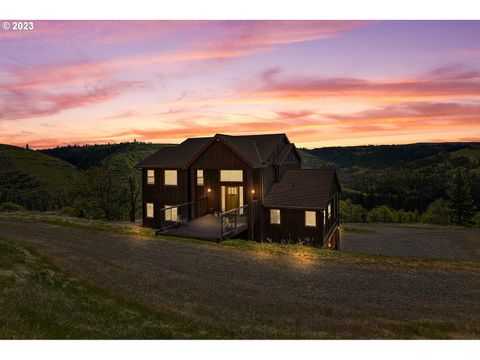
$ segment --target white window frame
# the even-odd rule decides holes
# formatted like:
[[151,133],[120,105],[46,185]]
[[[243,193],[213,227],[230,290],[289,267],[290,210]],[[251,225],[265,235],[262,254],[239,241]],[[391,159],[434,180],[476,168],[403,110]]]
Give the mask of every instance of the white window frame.
[[[164,185],[167,186],[177,186],[178,184],[178,171],[176,170],[164,170]],[[175,174],[175,180],[176,181],[167,183],[167,173]]]
[[[279,209],[270,209],[270,224],[279,225],[281,224],[281,210]],[[276,213],[277,215],[278,213],[278,222],[274,222],[274,218],[277,217]],[[274,216],[271,215],[275,214]]]
[[146,203],[146,217],[149,218],[154,218],[154,204],[152,203]]
[[204,176],[204,170],[202,169],[197,169],[196,172],[197,182],[197,186],[203,186],[205,185]]
[[327,208],[328,218],[329,219],[331,218],[332,212],[332,205],[333,204],[329,203]]
[[[317,226],[316,215],[316,211],[307,211],[309,210],[305,211],[305,226],[308,227],[315,227]],[[307,216],[307,212],[310,216],[313,214],[313,222],[314,223],[306,221],[310,218]]]
[[220,181],[223,182],[243,182],[243,170],[220,170]]
[[155,170],[153,169],[147,169],[147,184],[150,185],[154,185],[155,183]]

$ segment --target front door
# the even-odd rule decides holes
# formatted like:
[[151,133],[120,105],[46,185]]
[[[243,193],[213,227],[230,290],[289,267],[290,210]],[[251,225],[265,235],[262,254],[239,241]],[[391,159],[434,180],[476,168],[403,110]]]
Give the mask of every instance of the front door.
[[226,208],[225,210],[227,211],[231,209],[238,208],[239,206],[239,187],[237,186],[227,186],[226,189],[226,199],[225,204]]

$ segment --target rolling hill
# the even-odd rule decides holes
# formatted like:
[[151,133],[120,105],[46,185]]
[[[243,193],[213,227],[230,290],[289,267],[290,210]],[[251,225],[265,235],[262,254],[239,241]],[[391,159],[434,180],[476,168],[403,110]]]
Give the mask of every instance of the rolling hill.
[[14,202],[29,209],[42,210],[48,210],[58,208],[62,206],[66,203],[67,193],[71,189],[73,181],[78,173],[77,168],[71,164],[59,159],[42,153],[13,146],[0,144],[0,202]]
[[375,206],[386,204],[396,209],[415,210],[424,211],[430,203],[439,198],[446,198],[446,191],[448,180],[459,168],[463,171],[470,186],[477,208],[480,208],[480,143],[417,143],[419,144],[320,148],[302,151],[318,157],[325,166],[337,168],[344,191],[342,195],[344,199],[349,199],[364,206],[369,209]]

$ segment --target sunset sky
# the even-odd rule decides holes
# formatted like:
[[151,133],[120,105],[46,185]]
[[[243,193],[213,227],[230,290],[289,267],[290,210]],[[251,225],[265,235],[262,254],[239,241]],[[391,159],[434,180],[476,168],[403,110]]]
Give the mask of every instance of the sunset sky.
[[373,22],[331,21],[113,21],[35,21],[33,31],[0,30],[0,143],[43,148],[69,144],[101,143],[137,140],[164,143],[178,143],[188,137],[207,136],[217,133],[242,134],[285,132],[298,146],[312,147],[450,141],[480,141],[480,21],[377,21]]

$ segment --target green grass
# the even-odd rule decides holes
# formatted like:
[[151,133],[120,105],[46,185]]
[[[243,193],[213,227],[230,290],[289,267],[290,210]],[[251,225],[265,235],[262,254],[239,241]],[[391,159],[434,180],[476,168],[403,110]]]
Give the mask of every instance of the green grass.
[[46,190],[55,191],[68,189],[72,186],[72,181],[78,173],[76,168],[67,162],[61,160],[36,151],[31,151],[13,146],[0,144],[0,162],[2,165],[0,172],[9,171],[15,171],[23,173],[33,177],[45,185]]
[[0,338],[5,339],[154,339],[222,337],[224,333],[208,331],[188,323],[181,319],[159,314],[132,302],[128,301],[82,282],[63,273],[46,259],[32,251],[16,247],[0,238]]

